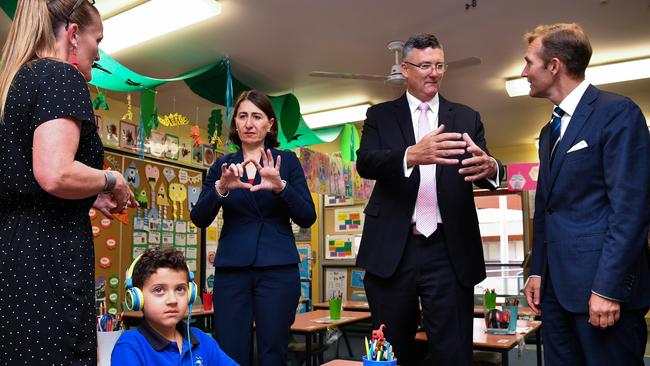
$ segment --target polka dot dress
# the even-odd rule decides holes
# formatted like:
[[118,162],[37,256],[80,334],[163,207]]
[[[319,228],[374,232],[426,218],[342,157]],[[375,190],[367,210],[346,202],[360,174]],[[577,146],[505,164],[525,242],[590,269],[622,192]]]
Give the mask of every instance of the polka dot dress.
[[97,365],[94,305],[94,250],[88,210],[93,204],[95,197],[78,200],[66,200],[55,197],[42,190],[34,178],[32,166],[32,146],[34,130],[42,123],[62,117],[72,117],[83,122],[76,158],[78,162],[100,169],[103,161],[103,148],[96,130],[88,87],[82,75],[69,64],[43,59],[22,67],[15,77],[6,102],[4,125],[0,125],[0,302],[0,365]]

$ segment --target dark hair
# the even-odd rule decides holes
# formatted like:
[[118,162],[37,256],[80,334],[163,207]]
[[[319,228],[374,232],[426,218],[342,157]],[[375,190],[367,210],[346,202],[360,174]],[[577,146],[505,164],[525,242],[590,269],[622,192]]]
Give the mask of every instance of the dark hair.
[[156,249],[151,248],[144,251],[133,271],[132,278],[134,287],[142,288],[144,282],[160,268],[168,268],[177,271],[187,273],[189,278],[188,268],[182,252],[171,248]]
[[524,35],[524,40],[531,44],[536,38],[541,38],[542,46],[542,58],[546,65],[553,58],[558,58],[566,65],[568,74],[580,78],[584,78],[586,69],[589,63],[592,53],[592,49],[588,37],[581,27],[575,23],[558,23],[549,25],[540,25]]
[[415,47],[417,49],[424,49],[429,48],[438,49],[438,48],[442,49],[442,45],[434,35],[426,33],[421,33],[410,37],[404,44],[402,54],[405,59]]
[[237,132],[235,121],[239,107],[244,100],[248,100],[263,112],[269,120],[274,119],[270,129],[265,138],[264,142],[265,146],[272,147],[279,147],[278,136],[278,123],[279,123],[269,98],[265,94],[255,90],[248,90],[250,91],[245,91],[240,94],[233,108],[230,120],[230,130],[229,137],[232,143],[236,144],[241,149],[241,141]]

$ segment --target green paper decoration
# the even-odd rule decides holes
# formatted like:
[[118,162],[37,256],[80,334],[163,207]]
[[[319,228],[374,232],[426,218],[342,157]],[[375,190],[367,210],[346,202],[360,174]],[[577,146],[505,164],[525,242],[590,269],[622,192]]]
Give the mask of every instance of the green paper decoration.
[[93,100],[93,106],[94,110],[98,110],[100,107],[105,110],[109,110],[109,107],[106,100],[106,96],[104,92],[98,90],[98,97]]
[[340,144],[341,158],[345,161],[349,161],[351,162],[356,161],[356,152],[359,148],[360,144],[360,138],[358,130],[354,124],[350,123],[346,123],[343,127],[341,135]]
[[282,133],[287,141],[292,141],[295,137],[301,117],[300,108],[297,98],[292,94],[287,94],[270,98],[278,120],[279,134]]

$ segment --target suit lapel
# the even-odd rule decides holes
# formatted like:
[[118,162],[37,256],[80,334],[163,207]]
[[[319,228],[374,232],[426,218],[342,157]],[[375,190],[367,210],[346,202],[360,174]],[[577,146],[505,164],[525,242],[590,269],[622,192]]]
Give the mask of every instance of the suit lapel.
[[415,144],[416,142],[411,114],[411,113],[406,96],[404,93],[401,98],[397,99],[395,105],[397,117],[398,125],[400,129],[403,136],[405,142],[405,146],[410,146]]
[[551,183],[549,187],[552,188],[568,150],[572,146],[593,110],[590,104],[591,104],[598,94],[598,89],[590,85],[585,92],[577,106],[564,134],[558,144],[557,149],[550,172],[551,176]]

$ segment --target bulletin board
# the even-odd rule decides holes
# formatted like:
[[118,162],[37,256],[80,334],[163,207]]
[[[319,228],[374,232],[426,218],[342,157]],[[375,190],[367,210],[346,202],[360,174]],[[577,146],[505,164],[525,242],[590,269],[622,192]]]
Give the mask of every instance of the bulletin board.
[[189,267],[195,273],[196,283],[200,282],[203,247],[200,230],[191,223],[189,214],[201,191],[204,170],[184,166],[169,164],[150,159],[140,159],[135,156],[106,151],[103,166],[123,173],[140,206],[136,208],[127,209],[127,213],[112,221],[96,210],[89,211],[94,236],[96,296],[97,301],[105,303],[109,311],[117,313],[121,310],[120,305],[124,299],[124,287],[125,273],[134,257],[151,247],[172,247],[183,252]]
[[323,224],[324,232],[321,252],[323,260],[322,265],[322,296],[321,301],[325,301],[333,293],[341,292],[344,300],[350,299],[353,292],[363,291],[363,277],[366,271],[356,267],[356,259],[363,229],[363,224],[365,217],[363,213],[367,201],[348,198],[344,202],[326,197]]

